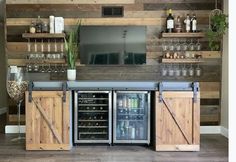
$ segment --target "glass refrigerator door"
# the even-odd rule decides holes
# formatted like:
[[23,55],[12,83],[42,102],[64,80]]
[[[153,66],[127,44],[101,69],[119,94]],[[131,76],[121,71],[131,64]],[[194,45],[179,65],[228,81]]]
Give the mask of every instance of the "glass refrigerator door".
[[111,113],[110,109],[111,97],[111,93],[109,92],[96,91],[92,92],[92,91],[88,92],[84,91],[80,91],[75,95],[77,95],[77,99],[76,116],[75,126],[76,136],[75,142],[78,143],[88,143],[92,142],[97,143],[109,143],[111,142],[110,138],[111,130],[110,132],[111,126],[110,125]]
[[149,92],[131,92],[127,91],[121,92],[122,91],[115,93],[115,99],[116,101],[114,107],[115,105],[115,123],[114,127],[115,131],[115,137],[114,141],[118,143],[149,143],[150,137],[149,139],[150,124],[149,120],[150,112],[149,114],[150,97]]

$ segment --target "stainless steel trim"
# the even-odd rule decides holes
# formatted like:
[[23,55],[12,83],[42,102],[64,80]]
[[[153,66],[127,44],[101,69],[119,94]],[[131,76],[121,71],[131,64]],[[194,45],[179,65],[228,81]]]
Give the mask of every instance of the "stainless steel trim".
[[109,113],[108,111],[109,115],[109,122],[108,120],[109,124],[108,122],[109,130],[109,137],[108,135],[109,139],[109,144],[113,143],[112,142],[112,91],[110,91],[109,94]]
[[147,118],[148,122],[148,132],[147,141],[149,145],[150,143],[150,130],[151,116],[151,109],[150,111],[151,103],[151,94],[152,93],[148,92],[148,120]]
[[110,91],[76,91],[79,93],[110,93]]
[[113,143],[116,143],[117,142],[116,137],[116,126],[117,122],[116,124],[117,120],[116,116],[117,114],[117,93],[118,92],[114,91],[113,96]]
[[78,143],[78,100],[77,102],[78,95],[76,91],[74,93],[74,143]]
[[116,91],[116,93],[128,93],[126,94],[131,93],[135,93],[146,94],[150,93],[147,91]]
[[[74,126],[75,126],[74,131],[74,143],[78,143],[76,144],[83,143],[107,143],[111,144],[111,138],[112,124],[112,120],[111,122],[112,116],[112,91],[75,91],[74,99],[75,99],[74,106],[75,104]],[[78,123],[77,125],[78,117],[78,93],[108,93],[109,101],[108,108],[108,112],[107,112],[109,116],[108,119],[108,127],[109,125],[108,131],[109,135],[108,136],[108,140],[78,140]]]
[[[110,141],[108,140],[78,140],[79,141],[75,143],[77,144],[82,143],[84,144],[89,143],[107,143]],[[110,143],[109,142],[109,144],[110,144]]]
[[[151,100],[150,91],[114,91],[113,96],[113,143],[130,143],[128,144],[136,143],[140,144],[143,143],[150,144],[150,107],[151,105],[150,98]],[[147,94],[148,100],[147,105],[148,103],[147,108],[147,119],[148,117],[147,122],[148,126],[147,130],[146,134],[147,132],[147,140],[117,140],[116,137],[116,133],[117,111],[117,94],[119,93],[132,93]]]

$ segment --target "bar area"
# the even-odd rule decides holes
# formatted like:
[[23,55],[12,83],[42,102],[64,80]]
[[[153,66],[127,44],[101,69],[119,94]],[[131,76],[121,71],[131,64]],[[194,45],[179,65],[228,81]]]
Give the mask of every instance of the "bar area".
[[[94,162],[103,161],[125,161],[129,162],[140,161],[200,161],[228,161],[228,94],[228,48],[228,0],[172,0],[74,0],[70,1],[60,0],[0,0],[0,53],[1,57],[0,64],[0,119],[0,161],[20,161],[90,161]],[[16,151],[15,159],[9,155]],[[6,153],[5,148],[12,151]]]

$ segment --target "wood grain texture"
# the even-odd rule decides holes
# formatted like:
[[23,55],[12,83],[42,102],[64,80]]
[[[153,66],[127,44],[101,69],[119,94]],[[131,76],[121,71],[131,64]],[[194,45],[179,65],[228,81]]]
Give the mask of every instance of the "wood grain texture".
[[[88,26],[88,25],[93,26],[99,25],[108,26],[114,26],[133,25],[137,25],[141,26],[150,25],[160,25],[164,23],[164,19],[158,18],[65,18],[64,23],[65,21],[65,26],[74,25],[76,25],[80,19],[81,21],[81,25]],[[7,26],[28,26],[31,22],[35,20],[35,18],[7,18],[6,23]],[[46,19],[42,19],[42,21],[48,23],[48,19],[44,18]]]
[[74,0],[70,1],[60,0],[46,0],[48,1],[42,0],[6,0],[6,4],[10,5],[11,4],[132,4],[136,1],[134,0],[111,0],[113,1],[109,0]]
[[[120,0],[94,0],[82,1],[78,0],[68,1],[63,0],[49,1],[35,0],[31,1],[23,0],[8,0],[6,7],[6,23],[7,21],[6,34],[7,45],[6,52],[6,57],[15,60],[13,63],[20,63],[25,64],[20,60],[16,59],[25,59],[27,55],[27,40],[21,37],[23,33],[28,31],[31,20],[35,20],[39,14],[47,23],[49,15],[62,16],[65,18],[66,22],[65,30],[70,31],[74,26],[79,18],[84,20],[83,25],[143,25],[147,27],[146,37],[147,35],[146,51],[147,65],[130,67],[131,66],[79,66],[78,69],[78,80],[135,80],[176,81],[189,81],[212,82],[221,82],[221,53],[216,51],[209,51],[208,42],[207,38],[201,38],[200,42],[202,45],[202,50],[195,53],[200,54],[208,61],[199,64],[200,68],[202,68],[203,73],[201,77],[162,77],[161,74],[162,65],[159,60],[163,54],[162,49],[162,43],[169,38],[160,39],[160,32],[165,30],[166,8],[172,8],[174,17],[179,16],[184,17],[188,14],[194,13],[197,15],[198,25],[198,29],[204,32],[208,29],[209,19],[208,15],[213,8],[215,8],[215,0],[135,0]],[[124,6],[124,18],[112,18],[106,19],[102,18],[101,10],[102,6]],[[202,91],[201,98],[204,98],[209,101],[213,99],[220,100],[220,89],[207,89]],[[210,121],[217,120],[219,124],[220,118],[210,111],[205,111],[205,112],[201,119],[205,124],[209,116],[209,122],[215,124],[217,123]],[[51,74],[51,80],[66,80],[66,74]],[[218,0],[218,8],[222,7],[222,0]],[[217,110],[220,110],[219,104],[214,103],[218,106]],[[186,63],[186,67],[190,68],[190,65]],[[184,38],[179,40],[184,42]],[[51,48],[53,51],[54,47]]]
[[156,113],[155,120],[156,127],[155,138],[155,147],[156,151],[199,151],[200,137],[200,97],[199,92],[197,98],[196,103],[193,102],[193,92],[175,92],[169,91],[162,93],[163,100],[161,103],[159,100],[159,92],[155,92],[155,115]]
[[[33,99],[32,102],[26,101],[26,150],[68,150],[71,148],[70,137],[70,110],[69,108],[70,94],[68,91],[66,94],[66,99],[67,103],[63,103],[62,98],[64,92],[58,91],[35,91],[31,94]],[[28,98],[29,93],[26,91],[26,98]]]

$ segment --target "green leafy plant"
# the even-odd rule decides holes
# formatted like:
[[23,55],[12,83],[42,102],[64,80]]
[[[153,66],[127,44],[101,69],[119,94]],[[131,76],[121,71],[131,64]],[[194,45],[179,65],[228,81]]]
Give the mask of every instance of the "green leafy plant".
[[75,28],[69,32],[69,33],[65,39],[64,38],[65,42],[65,48],[67,55],[66,54],[66,59],[68,67],[68,69],[76,69],[76,61],[79,56],[79,51],[80,53],[79,46],[80,42],[79,38],[80,34],[81,21],[80,20],[77,24],[76,28]]
[[222,13],[218,13],[210,17],[210,23],[211,27],[207,32],[206,34],[208,38],[209,43],[209,47],[212,51],[221,49],[220,48],[220,43],[222,39],[222,37],[225,33],[226,29],[228,28],[228,24],[227,19],[228,16]]

